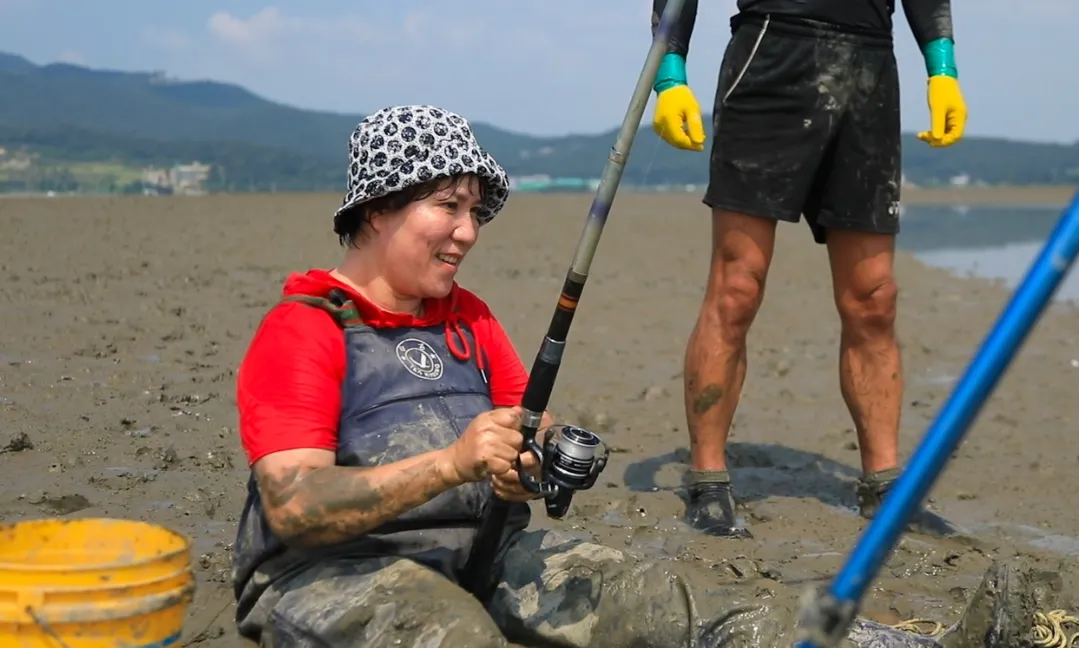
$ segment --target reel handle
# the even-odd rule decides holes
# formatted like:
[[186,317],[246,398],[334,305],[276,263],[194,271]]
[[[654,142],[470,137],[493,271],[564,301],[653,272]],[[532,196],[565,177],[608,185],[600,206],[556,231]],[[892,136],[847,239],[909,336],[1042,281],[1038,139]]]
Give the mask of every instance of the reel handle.
[[[516,460],[516,469],[520,480],[525,489],[534,494],[545,494],[544,489],[544,482],[537,479],[524,470],[520,456]],[[534,436],[526,438],[522,450],[532,453],[541,467],[544,465],[545,456],[544,449],[539,443]]]

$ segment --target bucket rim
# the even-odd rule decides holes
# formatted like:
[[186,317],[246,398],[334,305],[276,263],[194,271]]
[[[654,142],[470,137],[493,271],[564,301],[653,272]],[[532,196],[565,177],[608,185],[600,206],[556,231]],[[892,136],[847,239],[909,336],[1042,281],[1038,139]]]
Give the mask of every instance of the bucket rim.
[[148,556],[134,560],[119,562],[106,562],[95,564],[57,565],[36,565],[0,560],[0,572],[9,571],[24,572],[78,572],[95,571],[122,568],[126,569],[138,567],[157,562],[169,561],[181,556],[187,556],[186,562],[190,562],[192,542],[186,535],[164,524],[123,518],[99,517],[60,519],[54,518],[38,518],[6,522],[0,522],[0,530],[26,526],[61,523],[70,524],[74,523],[99,522],[128,524],[158,531],[179,540],[181,544],[178,548],[152,556]]

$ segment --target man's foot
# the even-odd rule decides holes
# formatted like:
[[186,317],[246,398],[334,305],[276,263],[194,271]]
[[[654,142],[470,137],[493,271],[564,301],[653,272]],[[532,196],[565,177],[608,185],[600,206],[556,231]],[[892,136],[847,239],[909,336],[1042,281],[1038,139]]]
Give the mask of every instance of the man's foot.
[[[872,519],[881,505],[885,496],[895,484],[899,474],[899,468],[894,468],[861,477],[858,481],[856,491],[860,515],[867,519]],[[942,517],[923,508],[918,509],[907,524],[907,531],[938,537],[945,537],[963,534],[962,530],[952,523]]]
[[738,524],[736,518],[736,505],[728,471],[692,471],[688,492],[689,500],[686,512],[686,521],[694,528],[708,534],[721,537],[749,538],[753,535],[744,527]]

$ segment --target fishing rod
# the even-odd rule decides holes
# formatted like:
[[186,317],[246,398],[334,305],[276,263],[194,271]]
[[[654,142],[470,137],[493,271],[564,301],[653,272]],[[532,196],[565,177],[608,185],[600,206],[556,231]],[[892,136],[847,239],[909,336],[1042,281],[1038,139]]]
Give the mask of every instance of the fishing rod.
[[[574,492],[591,488],[606,464],[609,450],[597,434],[579,427],[566,425],[552,426],[542,446],[536,439],[542,415],[547,410],[573,318],[587,279],[589,270],[654,83],[662,58],[666,52],[670,32],[682,8],[683,0],[669,0],[653,35],[653,41],[632,96],[631,101],[606,164],[547,332],[535,359],[522,400],[523,416],[521,430],[524,437],[523,448],[534,454],[541,466],[541,477],[537,480],[523,470],[518,458],[517,469],[522,485],[532,493],[543,496],[548,517],[559,519],[568,511]],[[464,570],[461,585],[480,599],[486,599],[493,585],[491,575],[497,550],[500,545],[511,504],[493,497],[486,508]]]
[[828,589],[822,591],[808,590],[802,605],[796,648],[835,648],[847,634],[867,589],[876,577],[910,519],[926,496],[984,404],[988,399],[1079,255],[1079,196],[1077,192],[1070,206],[1066,209],[1024,278],[1003,310],[899,478]]

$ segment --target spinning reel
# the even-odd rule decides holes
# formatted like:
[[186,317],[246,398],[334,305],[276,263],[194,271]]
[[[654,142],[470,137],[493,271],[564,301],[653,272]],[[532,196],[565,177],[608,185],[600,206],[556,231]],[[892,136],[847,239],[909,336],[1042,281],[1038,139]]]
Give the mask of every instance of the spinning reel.
[[591,489],[606,465],[610,450],[598,435],[579,427],[568,425],[556,425],[549,428],[543,446],[534,438],[526,441],[525,448],[535,456],[541,467],[541,478],[538,480],[523,470],[519,458],[517,462],[517,471],[523,486],[530,492],[544,496],[546,510],[549,517],[560,519],[567,513],[575,491]]

